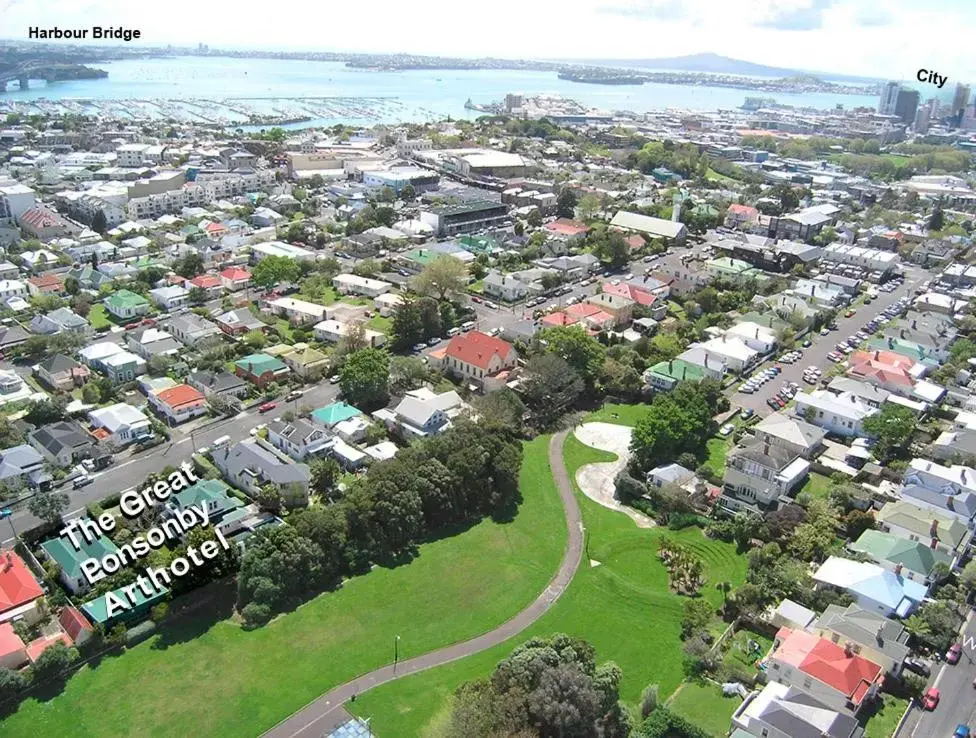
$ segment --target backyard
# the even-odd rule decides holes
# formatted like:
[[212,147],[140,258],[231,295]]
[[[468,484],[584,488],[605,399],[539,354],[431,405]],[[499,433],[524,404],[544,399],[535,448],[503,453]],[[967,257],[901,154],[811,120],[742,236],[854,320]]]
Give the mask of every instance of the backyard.
[[415,561],[395,568],[375,568],[370,574],[349,580],[341,590],[322,595],[260,629],[246,632],[228,617],[195,617],[188,625],[163,628],[162,633],[120,655],[103,659],[96,667],[81,668],[55,697],[29,698],[2,722],[3,736],[67,735],[94,738],[123,731],[128,736],[256,735],[292,713],[329,688],[391,661],[393,637],[400,635],[400,657],[406,659],[490,630],[520,611],[540,593],[558,567],[566,542],[565,520],[548,465],[548,435],[527,443],[521,474],[523,501],[514,522],[503,524],[485,521],[455,536],[422,545]]
[[725,697],[717,685],[708,681],[699,682],[695,681],[683,684],[668,704],[668,708],[707,731],[716,738],[723,738],[728,734],[732,715],[738,706],[742,704],[742,699],[738,696]]
[[106,309],[105,305],[101,304],[92,305],[87,315],[87,320],[95,331],[110,328],[113,324]]
[[[586,639],[596,648],[598,662],[612,660],[622,668],[621,699],[635,704],[643,688],[650,683],[659,684],[662,700],[673,692],[684,678],[680,634],[684,599],[669,590],[667,572],[657,556],[657,541],[664,535],[682,544],[702,558],[708,578],[700,594],[718,609],[723,597],[713,584],[728,580],[734,587],[743,582],[747,563],[730,544],[706,538],[697,527],[678,531],[637,528],[628,517],[594,503],[577,491],[588,541],[583,562],[568,590],[536,624],[500,646],[452,664],[387,684],[360,696],[353,707],[357,715],[369,718],[378,736],[432,736],[450,717],[450,695],[464,681],[488,676],[496,664],[518,644],[535,635],[548,636],[559,631]],[[587,447],[570,435],[565,442],[564,457],[571,480],[583,464],[611,460],[613,455]],[[614,411],[623,417],[625,411],[640,413],[640,406],[607,406],[586,420],[609,420]]]

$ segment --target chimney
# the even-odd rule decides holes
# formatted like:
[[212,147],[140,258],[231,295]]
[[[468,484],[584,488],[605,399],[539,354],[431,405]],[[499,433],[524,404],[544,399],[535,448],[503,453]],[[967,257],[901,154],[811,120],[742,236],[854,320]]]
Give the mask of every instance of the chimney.
[[884,645],[884,639],[883,635],[885,624],[883,620],[878,626],[876,633],[876,640],[879,645]]
[[900,564],[897,564],[894,571],[895,575],[900,577],[903,570],[903,564],[899,563]]
[[668,367],[669,373],[672,371],[673,367],[673,360],[669,359],[668,363]]
[[930,526],[930,537],[933,539],[938,539],[938,521],[935,519],[933,519]]
[[874,360],[878,360],[879,358],[879,351],[877,350],[875,350],[874,355]]
[[916,327],[917,320],[913,319],[912,322],[911,326],[913,330],[917,328]]
[[854,648],[852,643],[849,641],[845,643],[844,649],[845,657],[850,658],[854,657]]

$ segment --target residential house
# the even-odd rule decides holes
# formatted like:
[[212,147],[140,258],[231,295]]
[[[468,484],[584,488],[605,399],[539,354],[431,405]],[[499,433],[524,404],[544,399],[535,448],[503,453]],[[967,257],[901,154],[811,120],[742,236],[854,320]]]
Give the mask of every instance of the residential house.
[[315,422],[329,429],[333,429],[339,424],[350,419],[357,418],[363,414],[360,410],[342,401],[338,401],[322,408],[318,408],[311,413],[311,419]]
[[566,316],[556,325],[573,325],[580,323],[592,331],[610,331],[617,325],[617,318],[597,305],[587,302],[567,306],[561,313],[552,313],[547,316],[550,320],[543,319],[543,324],[547,326],[553,324],[553,320],[560,321],[560,316]]
[[333,435],[318,425],[312,423],[301,418],[297,418],[292,421],[272,420],[268,426],[268,441],[277,448],[295,460],[302,461],[311,456],[321,455],[327,452],[333,444]]
[[629,297],[604,292],[586,297],[586,303],[591,304],[597,307],[601,310],[612,315],[617,326],[624,325],[628,323],[632,320],[634,308],[637,303]]
[[742,511],[764,512],[776,509],[781,499],[789,498],[808,476],[810,463],[791,449],[754,439],[742,446],[738,446],[729,453],[724,477],[722,493],[718,500],[720,507],[731,513]]
[[911,653],[908,644],[910,634],[900,622],[890,619],[852,603],[846,607],[834,604],[827,606],[822,615],[807,629],[820,637],[845,646],[850,643],[855,653],[882,667],[885,672],[896,676],[900,675],[905,658]]
[[232,336],[239,336],[247,333],[253,330],[258,330],[263,331],[267,326],[246,308],[227,311],[215,317],[216,322],[221,331]]
[[939,578],[936,567],[941,564],[951,570],[955,561],[949,554],[933,549],[918,541],[913,541],[883,531],[868,529],[857,540],[848,544],[849,550],[864,555],[870,560],[901,577],[930,586]]
[[[150,583],[151,595],[146,595],[141,588],[135,587],[132,591],[131,599],[121,588],[100,596],[81,605],[81,609],[88,620],[100,626],[104,630],[110,630],[117,624],[130,622],[144,618],[154,605],[165,600],[168,595],[168,589]],[[120,611],[116,608],[110,608],[108,598],[109,593],[122,601],[130,603],[130,607]]]
[[328,310],[325,306],[303,300],[287,297],[281,297],[267,302],[268,309],[275,315],[286,318],[292,325],[305,325],[321,321],[326,318]]
[[784,627],[805,630],[816,620],[817,613],[787,598],[781,601],[771,612],[767,610],[766,614],[769,618],[769,622],[778,629]]
[[223,371],[214,372],[206,371],[198,371],[188,374],[187,383],[202,392],[207,396],[216,396],[242,398],[247,394],[247,384],[245,380],[235,374]]
[[0,668],[11,670],[16,670],[28,663],[29,659],[24,642],[15,632],[10,622],[0,623]]
[[28,433],[28,442],[48,461],[61,467],[67,467],[93,455],[95,448],[94,439],[75,422],[68,420],[47,424]]
[[889,617],[906,618],[913,612],[927,595],[928,589],[925,585],[900,577],[876,564],[856,561],[831,555],[812,576],[817,583],[845,590],[854,597],[856,602],[862,609]]
[[260,387],[264,387],[273,382],[281,381],[287,377],[290,371],[286,365],[278,358],[263,353],[255,353],[234,361],[235,373]]
[[919,506],[905,500],[887,502],[875,515],[877,527],[881,530],[913,542],[920,542],[932,550],[941,552],[955,559],[959,559],[965,554],[972,537],[972,532],[958,517],[941,514],[933,509]]
[[609,223],[611,228],[645,234],[652,238],[657,238],[676,243],[683,242],[687,235],[687,227],[682,223],[625,211],[618,211]]
[[33,333],[47,335],[52,335],[64,332],[73,333],[82,336],[89,336],[93,331],[87,320],[78,315],[68,308],[59,308],[50,312],[37,314],[31,321],[30,328]]
[[0,554],[0,623],[23,621],[28,625],[36,624],[43,616],[42,610],[38,605],[38,600],[44,595],[44,590],[19,555],[11,550],[2,550]]
[[28,289],[25,283],[18,280],[0,279],[0,299],[5,300],[9,298],[16,297],[26,298],[29,294]]
[[304,464],[292,462],[268,449],[255,439],[247,439],[237,443],[215,449],[212,453],[212,459],[217,467],[230,482],[253,496],[265,485],[270,484],[280,491],[287,506],[307,506],[311,475],[309,467]]
[[124,339],[127,346],[140,356],[147,360],[157,356],[170,356],[174,357],[180,354],[184,349],[167,331],[154,327],[141,327],[124,333]]
[[761,691],[750,693],[733,713],[731,738],[863,738],[864,732],[858,720],[846,712],[833,709],[806,691],[774,681],[766,684]]
[[513,302],[524,298],[528,292],[528,287],[515,276],[502,273],[493,269],[488,272],[483,281],[484,294],[494,298],[509,302]]
[[58,623],[64,631],[76,646],[80,646],[90,638],[94,633],[94,629],[84,615],[76,608],[70,605],[63,608],[58,617]]
[[134,406],[123,403],[117,403],[106,407],[93,410],[88,413],[89,420],[94,428],[93,434],[101,442],[111,446],[122,447],[134,442],[139,442],[150,439],[153,435],[150,420],[145,414]]
[[780,413],[773,413],[765,418],[753,428],[754,435],[758,441],[775,446],[779,446],[804,458],[809,460],[818,456],[824,447],[825,432],[820,428],[797,418]]
[[847,375],[852,378],[873,384],[894,393],[904,396],[911,396],[916,379],[914,369],[916,362],[912,359],[890,351],[875,350],[871,351],[857,351],[850,355]]
[[[184,489],[171,495],[165,504],[166,517],[175,517],[181,511],[202,506],[206,508],[212,525],[219,527],[220,522],[230,513],[244,507],[244,503],[239,499],[231,494],[231,490],[221,479],[203,479]],[[227,536],[227,531],[220,531]]]
[[714,355],[697,345],[693,345],[677,357],[674,361],[683,361],[700,367],[704,373],[704,377],[721,381],[727,370],[727,365],[724,358]]
[[759,211],[754,207],[748,205],[738,204],[732,204],[727,208],[724,226],[728,228],[736,229],[741,227],[758,225],[759,219]]
[[381,317],[391,317],[397,307],[403,304],[403,298],[397,294],[388,293],[377,296],[374,300],[374,306]]
[[877,408],[869,406],[856,396],[850,393],[835,394],[826,390],[816,390],[810,393],[798,393],[795,398],[794,414],[821,428],[830,433],[845,437],[864,436],[863,421],[878,412]]
[[166,330],[182,343],[187,346],[193,348],[211,346],[220,342],[222,333],[217,325],[193,312],[187,312],[171,319],[166,325]]
[[706,351],[710,358],[715,358],[724,363],[728,370],[737,373],[742,373],[756,364],[760,358],[759,352],[749,346],[739,338],[722,335],[694,345]]
[[346,273],[337,275],[332,280],[332,284],[340,294],[350,294],[373,298],[377,297],[390,291],[394,287],[390,282],[363,277],[353,274]]
[[61,275],[53,273],[30,277],[26,280],[28,292],[31,296],[50,295],[62,295],[65,293],[64,280]]
[[764,356],[771,354],[778,344],[775,332],[762,325],[742,320],[726,330],[724,335],[740,340],[753,350]]
[[228,291],[235,292],[248,287],[251,280],[251,273],[246,269],[239,267],[228,267],[219,273],[222,285]]
[[177,384],[176,386],[148,395],[149,402],[164,419],[168,425],[173,426],[203,415],[207,414],[208,407],[205,395],[199,390],[187,384]]
[[[360,321],[352,321],[348,322],[335,319],[326,319],[316,324],[312,329],[317,340],[333,343],[337,343]],[[385,344],[387,339],[386,335],[377,331],[367,328],[363,328],[363,337],[369,346],[376,348]]]
[[53,477],[46,471],[44,458],[33,446],[23,444],[0,450],[0,483],[9,490],[17,491],[26,488],[36,490],[44,490],[50,487]]
[[61,354],[54,354],[45,358],[34,367],[35,373],[48,386],[56,390],[69,391],[84,384],[90,377],[89,369],[75,360]]
[[926,459],[913,458],[903,476],[902,498],[912,503],[941,513],[960,520],[970,528],[974,525],[973,520],[976,515],[976,469],[960,465],[944,466]]
[[471,331],[452,338],[444,351],[441,365],[447,371],[481,386],[484,390],[489,391],[504,386],[509,371],[515,367],[517,362],[517,355],[513,346],[502,339],[485,334],[479,331]]
[[828,391],[837,396],[845,394],[851,394],[869,407],[880,409],[892,394],[878,386],[846,377],[834,377],[827,386]]
[[386,425],[389,430],[408,440],[442,433],[451,426],[451,419],[465,407],[458,393],[452,390],[438,394],[424,388],[409,392],[394,409],[382,409],[373,413],[373,417]]
[[767,674],[771,680],[806,691],[829,708],[854,714],[876,697],[883,682],[884,672],[881,666],[845,647],[806,631],[784,627],[777,632],[772,652],[769,656]]
[[695,494],[700,490],[703,483],[694,472],[676,463],[672,463],[665,465],[659,466],[646,473],[646,480],[649,485],[659,488],[670,486],[682,489],[690,494]]
[[40,548],[46,557],[60,568],[59,579],[72,594],[79,595],[88,591],[91,587],[82,570],[82,563],[90,558],[100,559],[108,553],[118,553],[118,549],[112,540],[104,536],[99,536],[91,543],[84,536],[78,535],[80,546],[77,550],[67,537],[61,536],[50,539],[40,544]]
[[671,390],[681,381],[698,382],[705,378],[706,374],[702,366],[678,358],[660,362],[648,368],[643,375],[643,381],[647,386],[662,390]]
[[185,287],[178,285],[168,285],[149,290],[150,297],[154,303],[162,309],[169,311],[173,311],[186,307],[189,301],[189,292]]
[[189,280],[189,290],[198,289],[204,290],[208,299],[219,297],[223,291],[223,282],[219,276],[215,274],[202,274],[194,277]]
[[[278,355],[288,368],[303,380],[308,382],[317,380],[324,376],[331,363],[327,354],[305,343],[300,342],[290,346],[283,346],[284,350]],[[266,349],[267,353],[273,353],[271,349]]]
[[574,244],[581,243],[590,229],[584,222],[564,218],[560,218],[549,223],[545,224],[544,228],[551,238],[564,241],[568,244]]
[[150,305],[148,301],[140,295],[125,289],[121,289],[110,294],[105,298],[104,303],[107,311],[119,320],[128,321],[145,315],[149,312]]

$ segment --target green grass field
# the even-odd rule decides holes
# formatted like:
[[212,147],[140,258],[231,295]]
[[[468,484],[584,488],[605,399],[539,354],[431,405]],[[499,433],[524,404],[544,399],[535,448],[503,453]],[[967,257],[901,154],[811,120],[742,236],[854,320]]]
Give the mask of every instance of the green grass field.
[[907,700],[887,694],[882,694],[882,699],[877,708],[868,713],[864,727],[864,738],[890,738],[908,706]]
[[483,633],[506,621],[537,597],[558,567],[566,545],[565,519],[548,465],[548,436],[528,442],[521,474],[523,501],[516,519],[507,525],[486,521],[458,535],[423,545],[415,561],[393,569],[379,569],[349,581],[341,590],[321,596],[260,629],[246,633],[230,620],[218,620],[203,632],[181,632],[174,627],[119,656],[103,660],[96,668],[85,667],[70,679],[62,692],[49,700],[28,699],[0,725],[0,734],[10,738],[42,735],[102,738],[109,736],[255,736],[337,684],[392,661],[394,635],[400,635],[400,657],[405,659]]
[[94,304],[91,308],[87,316],[88,321],[94,330],[98,330],[111,327],[112,323],[106,308],[104,304]]
[[376,314],[365,323],[367,328],[374,330],[387,335],[391,332],[392,322],[392,318],[382,316],[378,314]]
[[[588,539],[584,561],[567,591],[533,627],[497,647],[458,662],[387,684],[360,696],[352,707],[358,715],[372,718],[371,726],[381,738],[435,737],[450,715],[450,695],[464,681],[488,676],[496,664],[517,645],[534,635],[547,636],[559,631],[584,638],[596,648],[598,661],[613,660],[622,668],[621,698],[635,703],[646,684],[658,683],[662,699],[672,693],[683,679],[680,627],[684,599],[668,590],[666,571],[656,555],[658,538],[666,535],[695,551],[706,563],[708,579],[701,592],[717,609],[722,598],[713,583],[728,579],[735,587],[744,580],[746,561],[729,544],[705,538],[696,527],[677,532],[661,529],[638,529],[627,516],[597,505],[577,491]],[[611,460],[612,455],[589,448],[570,435],[564,449],[566,465],[571,479],[582,464]],[[587,558],[600,562],[599,566],[589,567]],[[587,419],[601,419],[600,412]]]
[[721,479],[725,471],[726,459],[730,444],[730,439],[726,438],[715,437],[709,439],[706,443],[707,457],[704,464],[717,478]]
[[810,472],[808,479],[800,489],[800,492],[804,492],[808,493],[815,499],[828,499],[832,483],[830,478],[815,472]]
[[736,181],[732,178],[718,172],[709,167],[706,173],[706,180],[725,183],[732,183]]
[[720,688],[709,682],[690,682],[682,685],[668,706],[673,712],[684,717],[717,738],[724,738],[729,730],[732,715],[737,707],[742,704],[742,699],[737,696],[727,697],[723,696]]
[[[606,403],[599,409],[589,414],[584,418],[582,422],[603,422],[634,427],[638,419],[646,413],[648,405],[639,404],[631,405]],[[602,453],[595,450],[589,449],[593,453]],[[595,460],[591,458],[585,463],[589,463]],[[571,468],[569,464],[567,459],[567,468]],[[569,447],[569,442],[567,442],[567,450]]]

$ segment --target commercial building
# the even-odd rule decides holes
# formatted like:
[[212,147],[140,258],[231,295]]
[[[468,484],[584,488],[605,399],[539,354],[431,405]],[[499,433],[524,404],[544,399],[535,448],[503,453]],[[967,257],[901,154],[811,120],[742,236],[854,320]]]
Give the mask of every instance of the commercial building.
[[437,236],[444,237],[470,232],[503,224],[509,217],[508,206],[502,203],[488,200],[479,200],[433,208],[420,212],[420,220],[431,227]]

